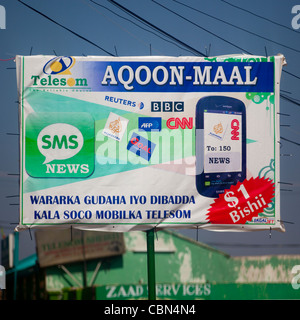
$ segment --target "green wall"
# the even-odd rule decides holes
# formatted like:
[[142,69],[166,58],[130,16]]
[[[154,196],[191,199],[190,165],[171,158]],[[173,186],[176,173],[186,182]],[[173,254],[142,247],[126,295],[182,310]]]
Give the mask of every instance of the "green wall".
[[[190,299],[228,300],[259,299],[300,299],[300,290],[293,289],[291,282],[292,276],[291,271],[294,265],[300,265],[300,256],[279,256],[247,257],[233,258],[218,250],[182,236],[172,231],[159,231],[155,243],[156,251],[155,255],[156,269],[156,287],[157,299],[175,299],[179,300]],[[147,267],[146,234],[142,232],[124,234],[127,249],[125,254],[114,257],[87,261],[87,284],[94,288],[74,289],[79,286],[61,269],[56,266],[46,268],[46,286],[50,299],[110,299],[115,300],[138,299],[147,299]],[[83,262],[64,265],[79,282],[83,284]],[[90,283],[97,265],[100,260],[101,266],[93,283]]]

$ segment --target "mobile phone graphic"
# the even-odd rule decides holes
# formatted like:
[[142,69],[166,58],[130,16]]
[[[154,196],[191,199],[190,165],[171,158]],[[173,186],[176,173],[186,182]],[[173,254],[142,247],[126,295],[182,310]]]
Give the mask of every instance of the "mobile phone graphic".
[[243,102],[235,98],[223,96],[209,96],[200,99],[196,106],[196,187],[198,192],[202,195],[208,197],[216,198],[227,189],[246,178],[246,115],[245,106]]

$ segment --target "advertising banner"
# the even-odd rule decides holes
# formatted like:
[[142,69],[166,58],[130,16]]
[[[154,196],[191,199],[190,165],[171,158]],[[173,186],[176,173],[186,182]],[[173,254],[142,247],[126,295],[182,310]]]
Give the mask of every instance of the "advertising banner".
[[16,56],[20,115],[20,220],[17,230],[38,227],[69,227],[121,232],[159,228],[204,228],[217,231],[245,231],[273,229],[285,231],[280,219],[279,159],[279,100],[280,78],[285,59],[282,55],[267,57],[240,55],[204,58],[200,57],[61,57],[41,56]]

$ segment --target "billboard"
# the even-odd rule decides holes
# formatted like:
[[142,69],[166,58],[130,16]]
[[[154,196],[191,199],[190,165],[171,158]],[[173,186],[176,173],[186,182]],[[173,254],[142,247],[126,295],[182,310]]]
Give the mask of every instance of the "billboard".
[[285,59],[282,55],[267,57],[240,55],[204,58],[198,57],[61,57],[40,55],[36,56],[16,56],[20,115],[20,220],[17,230],[39,227],[69,227],[121,232],[159,228],[202,228],[221,231],[244,231],[273,229],[285,231],[280,221],[279,163],[279,100],[280,78]]

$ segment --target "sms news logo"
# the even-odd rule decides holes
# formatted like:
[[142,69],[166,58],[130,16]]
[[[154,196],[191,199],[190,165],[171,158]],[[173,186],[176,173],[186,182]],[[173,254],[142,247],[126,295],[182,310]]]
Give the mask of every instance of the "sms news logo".
[[39,133],[37,141],[39,152],[45,156],[45,161],[42,163],[45,164],[51,162],[56,159],[57,160],[62,160],[70,158],[74,156],[82,149],[84,140],[81,132],[75,126],[65,123],[56,123],[47,126]]
[[25,144],[25,165],[27,173],[31,176],[37,178],[63,178],[67,177],[78,178],[88,177],[94,172],[94,121],[90,115],[82,112],[76,113],[33,113],[29,115],[26,121]]

